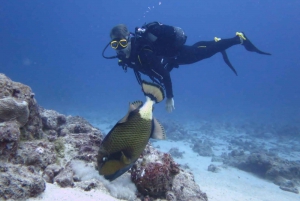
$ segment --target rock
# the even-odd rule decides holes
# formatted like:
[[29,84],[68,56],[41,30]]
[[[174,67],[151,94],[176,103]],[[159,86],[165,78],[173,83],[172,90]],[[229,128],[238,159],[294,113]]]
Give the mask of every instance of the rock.
[[56,140],[57,140],[58,136],[57,132],[54,130],[49,130],[47,133],[48,139],[51,143],[52,142]]
[[43,173],[43,177],[47,183],[53,183],[54,181],[53,182],[54,177],[55,177],[64,169],[58,165],[54,164],[51,164],[47,166]]
[[[171,190],[173,178],[179,171],[179,166],[172,159],[169,154],[164,154],[155,150],[151,147],[148,147],[143,153],[144,158],[139,160],[131,169],[131,178],[140,193],[145,196],[148,195],[152,197],[157,198],[165,197],[167,191]],[[155,152],[155,156],[153,155]]]
[[67,128],[63,128],[61,129],[60,129],[58,133],[60,137],[63,137],[71,133],[69,131]]
[[166,199],[169,201],[177,201],[177,199],[174,193],[175,192],[169,191],[167,191],[166,194]]
[[7,122],[0,123],[0,160],[9,160],[15,156],[16,155],[19,143],[20,137],[19,123],[15,121],[5,121]]
[[19,127],[21,127],[25,125],[28,120],[29,114],[28,103],[25,101],[18,101],[11,97],[7,97],[0,99],[0,121],[9,121],[13,119],[14,119],[19,123]]
[[[131,169],[131,178],[137,187],[139,192],[143,195],[140,196],[142,200],[149,199],[158,198],[181,201],[188,200],[207,200],[206,195],[200,191],[199,186],[195,182],[192,175],[183,171],[179,169],[179,165],[175,162],[169,154],[159,152],[149,145],[147,145],[143,153],[143,158],[138,159],[136,163]],[[185,189],[181,188],[183,185]]]
[[193,175],[189,172],[183,171],[181,169],[180,173],[175,176],[173,181],[172,190],[174,193],[176,197],[177,201],[185,201],[189,200],[198,201],[207,201],[208,199],[206,194],[201,191],[199,186],[195,183]]
[[201,156],[213,156],[213,153],[210,142],[206,141],[202,142],[201,140],[197,140],[194,144],[192,148],[193,151],[197,153]]
[[31,89],[31,88],[23,84],[16,82],[14,82],[3,74],[0,73],[0,109],[2,107],[0,114],[0,118],[2,122],[7,121],[7,118],[15,118],[19,125],[21,132],[21,138],[25,140],[34,139],[41,139],[43,136],[42,128],[42,124],[39,112],[38,106],[34,98],[34,94]]
[[169,151],[169,152],[172,156],[173,157],[178,158],[182,158],[184,153],[186,152],[180,152],[178,148],[171,148]]
[[43,108],[40,108],[39,110],[40,112],[43,125],[43,129],[46,130],[57,130],[59,127],[60,126],[66,123],[66,117],[63,115],[53,110],[47,110]]
[[297,188],[293,187],[280,186],[280,189],[285,191],[292,192],[298,194],[299,194],[299,190]]
[[58,183],[61,187],[73,187],[74,185],[73,176],[74,174],[72,168],[70,166],[66,166],[66,168],[61,171],[54,179],[54,182]]
[[27,141],[20,143],[19,148],[16,155],[12,160],[11,158],[11,162],[15,164],[19,164],[28,166],[32,165],[33,166],[38,170],[44,170],[47,166],[56,162],[56,156],[55,149],[53,143],[38,140],[34,141],[27,142],[29,141]]
[[32,167],[28,167],[19,165],[14,165],[5,163],[1,163],[0,168],[0,200],[4,199],[4,200],[8,199],[17,200],[25,200],[30,197],[35,197],[41,193],[45,190],[45,183],[40,175]]
[[208,171],[216,173],[220,171],[220,169],[216,166],[214,164],[210,164],[208,167]]
[[289,161],[269,154],[265,152],[260,153],[242,154],[229,154],[224,160],[224,164],[233,166],[238,168],[255,174],[261,177],[272,181],[276,184],[280,186],[282,190],[292,189],[288,191],[294,192],[294,187],[286,186],[285,183],[287,182],[291,182],[300,184],[300,161]]
[[[80,178],[75,176],[70,166],[70,162],[74,159],[80,159],[94,166],[96,159],[97,153],[102,141],[103,136],[99,129],[95,128],[82,117],[65,116],[53,110],[49,110],[39,107],[34,98],[34,94],[28,86],[12,81],[4,75],[0,73],[0,199],[25,200],[30,197],[37,196],[45,190],[45,181],[51,183],[56,183],[62,187],[72,187],[77,186],[87,191],[93,189],[105,189],[113,194],[118,194],[119,189],[115,189],[106,186],[109,184],[115,186],[107,181],[98,180],[80,181]],[[154,197],[166,198],[169,200],[181,200],[189,197],[187,191],[183,191],[183,195],[178,195],[177,188],[173,189],[175,176],[182,173],[182,172],[169,154],[165,154],[158,151],[148,145],[143,153],[143,157],[139,159],[136,165],[136,169],[127,174],[139,181],[147,181],[141,183],[140,188],[145,199],[153,199],[148,194]],[[194,195],[191,199],[198,197],[198,190],[194,190]],[[135,186],[132,184],[134,188],[134,192],[131,192],[129,197],[135,197]],[[180,135],[185,136],[185,131],[180,129]],[[127,177],[126,185],[131,180]],[[150,194],[146,189],[150,188]],[[73,180],[77,181],[76,186]],[[182,154],[182,152],[177,152],[177,154]],[[194,182],[190,180],[186,183]]]

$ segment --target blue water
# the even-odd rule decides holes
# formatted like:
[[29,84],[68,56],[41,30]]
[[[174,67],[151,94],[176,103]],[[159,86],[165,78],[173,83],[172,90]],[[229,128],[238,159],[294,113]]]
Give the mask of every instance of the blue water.
[[[53,109],[63,113],[83,116],[115,114],[121,117],[127,110],[128,102],[144,98],[131,70],[126,73],[117,64],[117,60],[105,60],[101,55],[103,48],[109,41],[109,32],[112,27],[120,23],[126,24],[131,31],[147,22],[158,21],[183,28],[188,37],[187,44],[192,44],[200,40],[211,40],[216,36],[223,38],[233,37],[236,31],[244,31],[254,44],[263,51],[271,52],[273,56],[266,56],[246,51],[243,46],[235,46],[227,50],[228,55],[239,75],[235,76],[223,61],[220,53],[210,58],[191,65],[181,67],[172,71],[172,77],[176,110],[169,115],[164,109],[164,102],[155,107],[155,114],[162,118],[174,118],[183,120],[196,119],[238,121],[276,122],[299,125],[300,117],[300,56],[299,34],[300,14],[300,2],[296,0],[250,0],[170,1],[149,1],[118,0],[112,1],[83,1],[79,0],[51,1],[32,0],[28,1],[15,1],[0,0],[0,72],[5,74],[13,80],[30,86],[35,94],[38,104],[47,109]],[[109,50],[105,53],[113,55],[113,51]]]

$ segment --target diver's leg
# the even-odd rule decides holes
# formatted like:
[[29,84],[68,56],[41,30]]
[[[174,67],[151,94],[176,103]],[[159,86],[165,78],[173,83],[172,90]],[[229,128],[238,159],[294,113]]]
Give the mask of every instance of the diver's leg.
[[237,45],[241,43],[239,36],[235,36],[235,37],[228,39],[223,39],[215,38],[215,40],[209,41],[200,41],[191,46],[185,45],[179,50],[179,54],[177,57],[176,61],[177,61],[179,65],[189,64],[197,62],[203,59],[209,58],[210,57],[219,52],[222,52],[234,45]]
[[235,36],[235,37],[227,39],[222,39],[215,37],[216,38],[212,41],[201,41],[196,43],[192,46],[195,50],[195,57],[196,57],[198,61],[208,58],[219,52],[225,51],[227,49],[235,45],[241,44],[241,41],[239,36]]
[[253,52],[255,52],[261,54],[267,55],[271,55],[270,53],[264,52],[260,50],[252,44],[248,37],[246,37],[246,35],[242,32],[236,32],[236,34],[240,39],[241,43],[246,49],[247,50]]

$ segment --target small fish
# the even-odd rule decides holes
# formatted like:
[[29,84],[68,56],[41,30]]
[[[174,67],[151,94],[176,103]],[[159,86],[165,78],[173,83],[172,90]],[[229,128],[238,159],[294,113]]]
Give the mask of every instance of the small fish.
[[129,112],[119,121],[116,124],[107,135],[104,139],[99,149],[97,159],[99,174],[104,176],[106,179],[111,181],[117,178],[129,170],[140,156],[145,148],[150,138],[161,139],[165,139],[166,137],[164,129],[160,123],[153,117],[153,104],[161,102],[164,98],[164,93],[162,88],[155,84],[142,81],[142,89],[146,97],[146,102],[138,101],[129,104]]

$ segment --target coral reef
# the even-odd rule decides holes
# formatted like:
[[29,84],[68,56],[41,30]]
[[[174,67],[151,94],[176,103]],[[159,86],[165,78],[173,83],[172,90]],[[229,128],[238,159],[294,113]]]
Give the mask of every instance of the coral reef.
[[143,153],[143,157],[138,160],[131,170],[131,176],[132,180],[136,185],[140,194],[139,196],[143,199],[158,198],[166,198],[169,200],[207,200],[206,194],[201,192],[199,187],[194,181],[193,177],[186,177],[187,173],[183,170],[180,169],[178,164],[174,162],[172,158],[169,154],[160,152],[155,150],[149,143]]
[[39,174],[34,167],[30,166],[15,165],[3,162],[1,162],[0,169],[0,199],[24,200],[25,198],[37,196],[45,190],[45,183],[42,178]]
[[265,152],[261,152],[246,154],[242,151],[234,150],[224,158],[224,164],[233,166],[245,171],[251,172],[261,177],[272,181],[276,184],[279,185],[282,190],[291,191],[289,192],[300,193],[296,187],[300,184],[300,161],[291,161],[279,158],[279,157],[271,155]]
[[213,144],[210,141],[206,140],[203,141],[198,139],[199,140],[195,140],[194,143],[193,148],[192,146],[193,151],[197,153],[201,156],[212,156],[213,154],[212,148],[211,148]]
[[34,97],[34,93],[32,92],[31,88],[21,83],[14,82],[3,74],[0,73],[0,122],[7,122],[8,120],[12,120],[18,122],[21,133],[21,139],[41,139],[43,136],[42,127],[42,123],[39,113],[39,108]]
[[[206,195],[200,191],[199,186],[195,183],[191,174],[179,169],[179,166],[173,160],[170,154],[159,152],[148,145],[143,154],[129,173],[123,174],[128,177],[123,178],[123,184],[120,184],[121,178],[115,182],[109,182],[100,177],[98,173],[95,169],[96,163],[96,156],[102,141],[103,136],[99,129],[95,128],[87,121],[81,117],[75,116],[66,116],[55,111],[46,109],[39,107],[34,98],[34,95],[29,87],[17,82],[12,81],[4,75],[0,73],[0,196],[0,200],[5,199],[24,200],[30,197],[35,197],[45,190],[45,182],[56,184],[62,187],[78,187],[86,191],[93,189],[99,189],[120,199],[137,200],[135,193],[137,187],[141,198],[162,198],[170,200],[207,200]],[[80,161],[85,165],[76,168],[79,172],[75,172],[73,161]],[[170,150],[173,154],[182,155],[178,150]],[[130,181],[131,177],[135,184]],[[122,186],[123,190],[117,185]]]
[[169,150],[169,154],[170,153],[172,157],[177,158],[182,158],[184,153],[186,152],[180,152],[178,148],[172,148]]
[[17,152],[18,147],[20,139],[20,133],[19,124],[15,121],[8,121],[0,123],[0,160],[9,160],[13,157],[14,157]]
[[208,200],[207,195],[200,190],[199,186],[195,183],[194,178],[194,176],[189,172],[181,171],[179,175],[178,173],[174,178],[173,180],[173,184],[172,191],[173,191],[177,201],[195,200],[200,201],[206,201]]
[[28,104],[26,101],[18,102],[13,98],[11,97],[6,97],[1,99],[0,100],[0,120],[3,121],[7,121],[16,120],[20,127],[24,126],[28,120],[29,114]]

